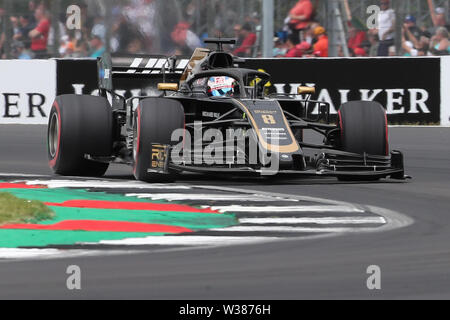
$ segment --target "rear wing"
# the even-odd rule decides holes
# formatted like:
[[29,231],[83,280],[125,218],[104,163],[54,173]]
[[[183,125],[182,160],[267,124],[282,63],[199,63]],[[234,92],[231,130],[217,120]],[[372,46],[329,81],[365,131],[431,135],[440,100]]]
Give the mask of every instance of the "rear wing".
[[217,44],[218,50],[213,52],[205,48],[197,48],[191,57],[181,56],[175,56],[167,57],[159,55],[150,56],[145,55],[112,56],[106,53],[98,59],[99,81],[99,88],[104,90],[111,91],[116,87],[127,88],[142,88],[150,86],[153,87],[159,82],[179,82],[180,86],[194,74],[201,71],[218,68],[226,68],[241,64],[245,61],[223,51],[223,44],[234,44],[236,39],[205,39],[204,43],[211,44]]
[[104,54],[98,61],[99,81],[99,88],[109,91],[113,90],[115,82],[122,82],[130,81],[134,83],[138,81],[142,82],[142,87],[147,83],[166,82],[176,82],[180,81],[189,63],[190,59],[186,57],[171,57],[142,55],[124,56],[112,56],[108,54]]

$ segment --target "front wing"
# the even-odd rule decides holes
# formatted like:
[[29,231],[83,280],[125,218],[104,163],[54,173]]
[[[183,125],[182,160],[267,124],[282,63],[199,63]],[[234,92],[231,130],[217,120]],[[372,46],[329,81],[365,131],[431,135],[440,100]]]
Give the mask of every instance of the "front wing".
[[390,156],[380,156],[360,155],[334,150],[327,150],[320,154],[315,161],[315,167],[307,168],[303,170],[272,170],[268,168],[253,168],[248,166],[234,167],[202,166],[196,166],[169,164],[169,168],[176,171],[184,171],[208,174],[250,175],[267,176],[311,176],[334,177],[353,177],[362,179],[367,178],[368,180],[389,177],[393,179],[403,180],[410,177],[404,175],[403,153],[393,150]]

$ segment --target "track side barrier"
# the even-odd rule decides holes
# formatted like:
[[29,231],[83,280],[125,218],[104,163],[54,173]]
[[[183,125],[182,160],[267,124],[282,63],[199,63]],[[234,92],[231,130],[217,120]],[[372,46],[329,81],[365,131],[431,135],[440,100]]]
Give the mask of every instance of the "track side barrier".
[[[419,124],[450,125],[450,57],[435,57],[413,58],[391,57],[393,58],[334,58],[312,59],[247,59],[242,67],[264,70],[273,76],[267,89],[268,93],[294,93],[299,85],[314,86],[318,89],[313,99],[330,103],[332,114],[336,114],[342,104],[351,100],[374,100],[386,107],[390,123],[402,125]],[[53,60],[0,60],[0,124],[10,123],[21,124],[46,124],[49,111],[56,95],[65,94],[96,94],[98,87],[98,78],[97,61],[93,59],[57,59]],[[155,83],[145,88],[140,87],[139,81],[129,81],[119,80],[114,83],[117,93],[126,97],[157,93]]]

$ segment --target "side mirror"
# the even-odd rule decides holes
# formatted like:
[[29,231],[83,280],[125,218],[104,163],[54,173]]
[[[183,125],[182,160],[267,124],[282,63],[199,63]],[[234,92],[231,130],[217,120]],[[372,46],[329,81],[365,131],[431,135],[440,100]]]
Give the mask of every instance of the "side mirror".
[[178,91],[179,89],[179,87],[177,83],[158,83],[158,87],[157,85],[158,90],[163,91]]
[[306,94],[314,94],[316,91],[315,87],[309,87],[303,86],[299,86],[298,89],[298,93],[299,95]]

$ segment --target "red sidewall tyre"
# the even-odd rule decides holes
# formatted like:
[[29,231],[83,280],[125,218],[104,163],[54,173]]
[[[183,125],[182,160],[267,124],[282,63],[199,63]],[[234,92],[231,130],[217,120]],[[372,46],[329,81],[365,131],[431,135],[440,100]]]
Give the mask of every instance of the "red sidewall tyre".
[[93,156],[110,156],[112,152],[112,111],[107,100],[101,97],[73,95],[64,95],[57,97],[50,112],[47,138],[49,165],[55,174],[67,176],[102,176],[107,171],[109,164],[90,161],[85,159],[86,154]]

